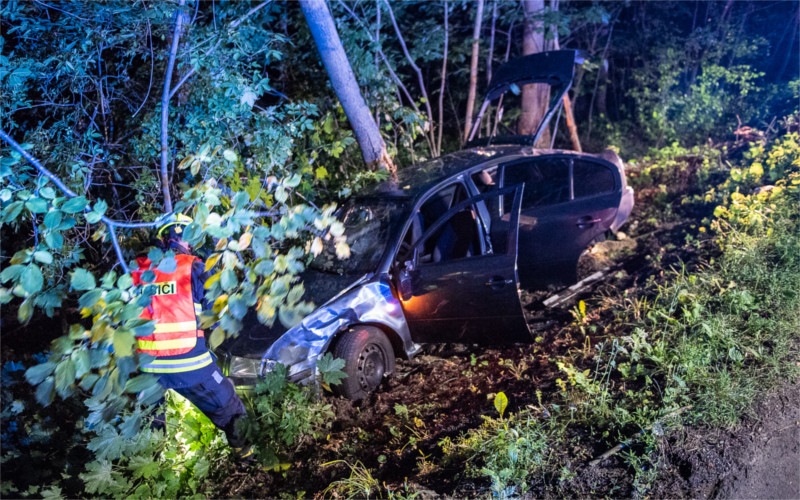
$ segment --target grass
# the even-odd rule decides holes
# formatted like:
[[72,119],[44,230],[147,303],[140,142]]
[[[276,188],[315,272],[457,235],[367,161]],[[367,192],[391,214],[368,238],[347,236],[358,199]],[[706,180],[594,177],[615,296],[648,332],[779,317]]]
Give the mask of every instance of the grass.
[[[634,296],[624,293],[603,299],[617,320],[606,326],[602,340],[589,349],[577,347],[556,362],[561,371],[558,394],[537,412],[527,410],[499,419],[485,418],[484,425],[441,443],[446,463],[463,460],[468,475],[482,477],[489,483],[494,494],[501,497],[523,493],[535,482],[557,489],[559,481],[570,478],[568,459],[552,450],[569,435],[586,435],[596,448],[622,442],[637,442],[619,455],[630,469],[630,495],[643,498],[657,477],[658,448],[670,431],[687,424],[727,427],[735,424],[745,415],[758,396],[798,375],[798,351],[800,336],[800,198],[800,138],[791,133],[769,149],[755,150],[745,160],[765,163],[758,169],[742,169],[748,172],[766,172],[761,179],[738,176],[695,198],[698,203],[724,202],[691,240],[697,248],[702,246],[693,238],[705,239],[705,249],[716,244],[718,251],[706,252],[706,261],[691,269],[683,265],[667,271],[663,279],[653,280]],[[704,158],[696,177],[700,179],[718,178],[718,163]],[[745,194],[761,181],[774,180],[776,170],[782,174],[774,189],[757,194]],[[664,168],[650,168],[643,173],[661,187],[669,182]],[[586,334],[584,305],[571,326],[578,338]],[[685,187],[685,169],[676,169]]]

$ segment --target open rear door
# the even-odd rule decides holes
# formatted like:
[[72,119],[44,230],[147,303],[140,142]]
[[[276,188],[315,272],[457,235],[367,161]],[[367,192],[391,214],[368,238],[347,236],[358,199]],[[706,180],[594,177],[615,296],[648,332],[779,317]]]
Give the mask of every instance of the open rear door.
[[[417,258],[408,271],[411,275],[412,297],[401,302],[413,341],[423,343],[441,343],[446,342],[492,344],[531,342],[532,338],[525,319],[519,297],[516,267],[518,222],[521,203],[522,185],[483,194],[457,204],[432,225],[414,245],[412,252]],[[514,200],[510,216],[495,218],[488,229],[481,223],[476,204],[505,194]]]
[[486,95],[468,139],[467,147],[489,144],[493,141],[491,137],[472,142],[477,131],[483,114],[490,103],[510,91],[517,93],[523,85],[537,83],[548,84],[551,88],[551,96],[548,109],[537,129],[532,135],[526,137],[525,144],[534,145],[558,108],[564,95],[570,87],[574,76],[574,65],[583,63],[576,50],[559,50],[532,54],[514,59],[504,64],[497,69],[487,90]]

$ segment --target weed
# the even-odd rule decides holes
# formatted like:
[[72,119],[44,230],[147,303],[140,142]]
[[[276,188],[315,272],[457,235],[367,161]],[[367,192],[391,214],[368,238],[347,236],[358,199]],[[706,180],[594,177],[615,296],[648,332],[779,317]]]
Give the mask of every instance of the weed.
[[346,478],[336,480],[329,484],[323,492],[323,496],[330,497],[350,499],[357,498],[370,498],[377,494],[379,498],[381,491],[380,484],[372,475],[371,471],[364,466],[362,462],[357,461],[353,464],[343,460],[337,460],[323,464],[323,467],[335,464],[342,463],[349,467],[350,475]]

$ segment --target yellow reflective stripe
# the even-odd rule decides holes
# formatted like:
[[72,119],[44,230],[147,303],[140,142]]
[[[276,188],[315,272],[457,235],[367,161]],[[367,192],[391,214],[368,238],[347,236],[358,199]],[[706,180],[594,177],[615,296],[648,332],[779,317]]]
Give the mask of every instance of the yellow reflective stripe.
[[210,358],[210,354],[207,352],[198,356],[190,358],[176,359],[156,359],[148,363],[144,366],[162,365],[166,365],[187,364],[198,362],[206,358]]
[[212,363],[213,359],[208,351],[203,354],[192,358],[172,359],[167,360],[161,359],[157,359],[141,367],[142,371],[152,373],[174,373],[190,371],[205,367]]
[[202,312],[203,308],[202,304],[196,303],[194,303],[194,309],[196,314],[200,314]]
[[155,327],[154,333],[170,333],[188,331],[192,331],[197,329],[197,324],[195,320],[188,321],[173,323],[166,323],[158,322]]
[[[175,373],[186,372],[196,370],[207,366],[213,362],[213,360],[209,355],[206,360],[190,366],[185,366],[176,368],[172,368],[144,366],[142,368],[142,372],[155,373]],[[182,360],[174,360],[177,361],[184,361]]]
[[138,340],[138,349],[146,351],[155,351],[184,348],[191,348],[195,346],[196,342],[196,337],[189,338],[184,338],[168,340]]

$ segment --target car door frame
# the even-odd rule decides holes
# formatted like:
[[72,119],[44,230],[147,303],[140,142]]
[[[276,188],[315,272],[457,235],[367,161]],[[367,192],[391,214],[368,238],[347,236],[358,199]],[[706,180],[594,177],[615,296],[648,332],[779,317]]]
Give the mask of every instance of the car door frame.
[[[412,339],[420,343],[449,342],[489,344],[531,342],[532,336],[524,316],[518,290],[519,283],[516,271],[517,233],[523,186],[519,185],[488,192],[478,196],[471,196],[453,206],[427,229],[411,247],[411,254],[415,260],[395,274],[401,277],[404,273],[411,281],[411,291],[424,291],[405,298],[401,297],[401,302]],[[455,215],[468,207],[472,207],[476,218],[480,219],[476,205],[491,197],[514,194],[514,200],[505,241],[505,251],[497,254],[492,246],[488,230],[483,223],[476,224],[480,238],[492,252],[433,264],[420,265],[417,260],[421,246]],[[419,300],[423,295],[439,292],[445,287],[444,299],[435,304]],[[458,288],[458,295],[454,294],[455,302],[449,304],[447,287]],[[486,304],[479,306],[480,298],[485,298]],[[432,317],[443,310],[444,317]],[[424,288],[431,282],[437,283],[431,287]],[[470,314],[460,314],[467,310]],[[487,335],[491,330],[495,334]]]

